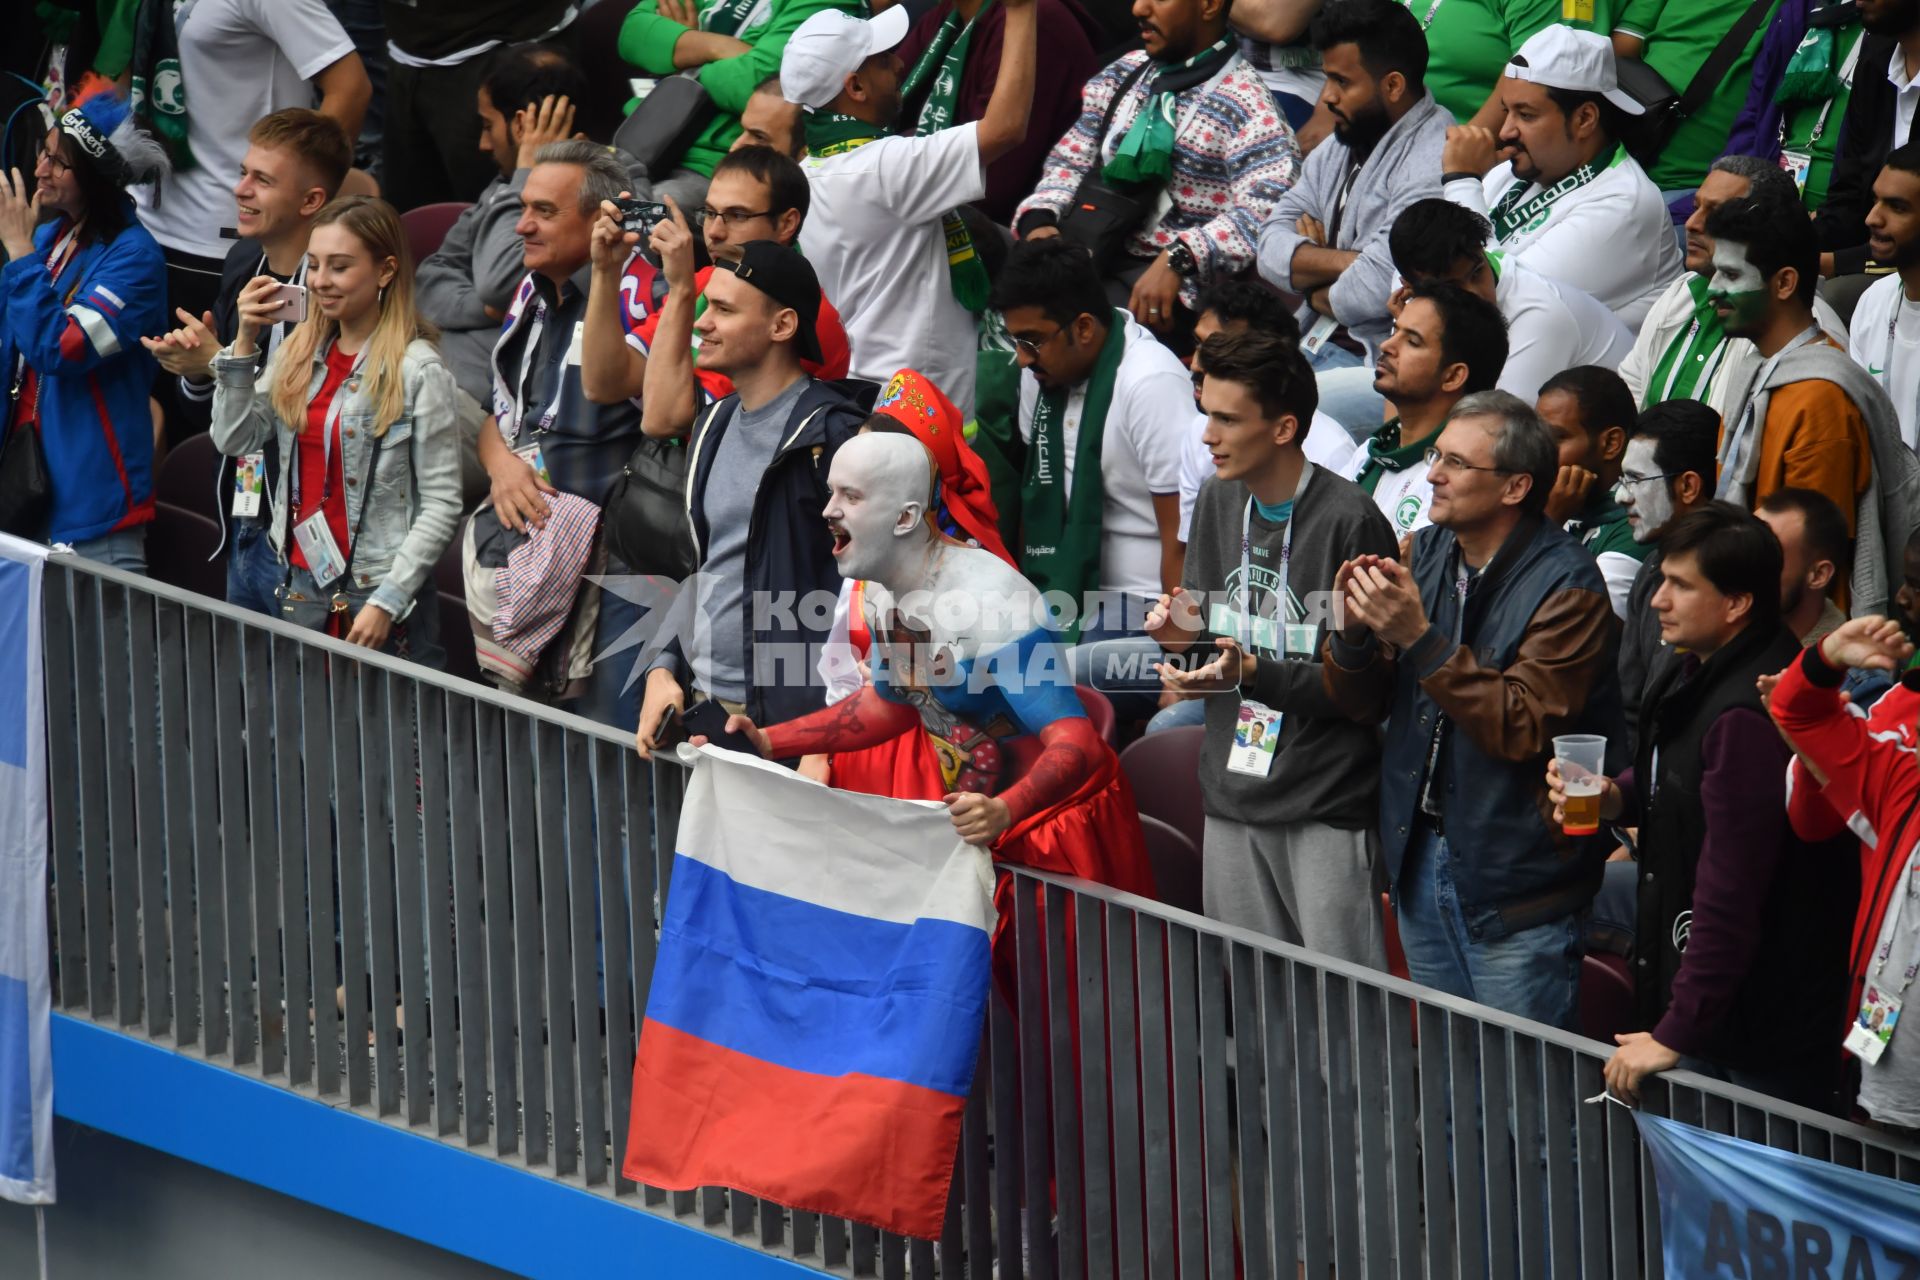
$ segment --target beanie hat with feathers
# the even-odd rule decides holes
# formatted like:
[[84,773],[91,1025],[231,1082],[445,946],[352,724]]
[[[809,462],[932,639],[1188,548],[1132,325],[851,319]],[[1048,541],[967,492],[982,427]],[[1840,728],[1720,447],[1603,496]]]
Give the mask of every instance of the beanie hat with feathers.
[[107,87],[82,96],[59,120],[59,130],[74,139],[77,146],[107,178],[119,187],[164,179],[170,168],[166,155],[155,139],[136,124],[128,100]]

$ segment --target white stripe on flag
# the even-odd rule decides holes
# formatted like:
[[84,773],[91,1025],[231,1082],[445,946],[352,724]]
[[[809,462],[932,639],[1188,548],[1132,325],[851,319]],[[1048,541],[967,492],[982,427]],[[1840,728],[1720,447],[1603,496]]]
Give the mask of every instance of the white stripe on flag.
[[0,1198],[41,1206],[54,1201],[50,1040],[50,984],[47,918],[47,812],[41,629],[41,578],[46,548],[0,535]]
[[[681,759],[696,763],[683,806],[675,852],[717,868],[739,884],[859,916],[903,924],[920,919],[940,919],[991,931],[993,875],[989,855],[972,847],[955,852],[955,832],[944,805],[931,801],[905,801],[828,788],[773,763],[711,746],[680,748]],[[733,843],[756,831],[782,831],[778,849],[792,853],[770,858],[767,841],[755,838],[745,849]]]

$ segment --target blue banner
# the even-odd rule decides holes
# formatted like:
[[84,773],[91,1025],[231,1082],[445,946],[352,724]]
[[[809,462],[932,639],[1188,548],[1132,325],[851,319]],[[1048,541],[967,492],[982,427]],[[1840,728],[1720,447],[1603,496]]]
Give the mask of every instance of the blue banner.
[[44,547],[0,535],[0,1197],[32,1205],[54,1202],[46,856],[48,836],[40,600]]
[[1656,1171],[1666,1275],[1701,1280],[1920,1280],[1920,1188],[1638,1112],[1635,1117]]

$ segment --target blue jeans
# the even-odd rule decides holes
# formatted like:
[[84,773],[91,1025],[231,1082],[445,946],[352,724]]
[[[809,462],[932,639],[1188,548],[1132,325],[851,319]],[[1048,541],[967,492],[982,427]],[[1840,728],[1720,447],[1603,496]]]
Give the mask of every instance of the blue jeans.
[[262,521],[236,519],[232,523],[228,553],[226,599],[229,603],[265,615],[279,617],[280,611],[275,593],[283,578],[283,570],[272,544],[267,525]]
[[145,551],[146,526],[140,525],[71,544],[74,554],[125,572],[144,575],[148,572]]
[[[644,670],[638,665],[646,646],[635,643],[616,652],[608,651],[648,613],[645,607],[603,588],[593,646],[593,666],[588,678],[588,687],[570,709],[583,716],[630,734],[636,732],[644,682]],[[631,568],[609,554],[605,575],[611,579],[632,574]]]
[[1144,730],[1145,734],[1151,734],[1174,728],[1201,725],[1205,723],[1206,698],[1195,698],[1177,702],[1161,709],[1151,718]]
[[1453,873],[1454,858],[1447,841],[1423,821],[1409,845],[1400,876],[1396,905],[1400,936],[1413,982],[1515,1015],[1567,1030],[1577,1030],[1579,975],[1584,924],[1577,913],[1497,938],[1471,937],[1460,906]]

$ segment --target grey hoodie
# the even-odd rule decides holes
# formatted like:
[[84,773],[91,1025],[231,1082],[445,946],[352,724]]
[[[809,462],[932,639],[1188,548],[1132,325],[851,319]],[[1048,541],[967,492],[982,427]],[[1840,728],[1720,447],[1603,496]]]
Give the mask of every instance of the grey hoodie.
[[[1287,555],[1287,652],[1284,658],[1262,641],[1277,635],[1253,634],[1258,669],[1244,696],[1284,713],[1276,756],[1265,778],[1229,772],[1225,763],[1234,738],[1240,698],[1231,693],[1209,695],[1199,770],[1205,809],[1210,814],[1241,823],[1263,825],[1312,821],[1347,830],[1363,829],[1377,822],[1380,757],[1378,729],[1344,717],[1326,690],[1320,657],[1329,624],[1327,613],[1334,577],[1343,560],[1365,554],[1397,556],[1396,534],[1367,493],[1340,477],[1314,466],[1296,500],[1290,522],[1297,526]],[[1197,497],[1181,585],[1208,604],[1207,631],[1195,644],[1203,656],[1213,649],[1213,636],[1238,632],[1236,616],[1217,616],[1214,605],[1237,611],[1240,595],[1241,529],[1249,492],[1241,482],[1209,478]],[[1272,620],[1285,525],[1272,525],[1255,513],[1248,526],[1255,616]]]
[[[1360,255],[1332,285],[1328,295],[1334,317],[1373,352],[1392,330],[1387,303],[1397,275],[1388,251],[1388,233],[1400,213],[1415,200],[1441,196],[1441,155],[1451,118],[1428,92],[1388,130],[1359,170],[1332,247],[1358,251]],[[1260,233],[1257,258],[1260,275],[1278,287],[1293,292],[1291,265],[1295,251],[1306,240],[1294,229],[1301,214],[1311,215],[1332,233],[1335,204],[1353,162],[1350,147],[1331,134],[1307,156],[1300,178],[1280,197]],[[1318,317],[1304,306],[1299,314],[1303,330]]]
[[[1855,562],[1851,573],[1849,600],[1853,617],[1884,614],[1893,595],[1893,576],[1903,561],[1905,547],[1920,518],[1920,459],[1904,444],[1894,406],[1878,382],[1843,350],[1823,342],[1810,342],[1783,355],[1754,396],[1755,420],[1760,430],[1747,449],[1742,472],[1726,496],[1741,506],[1752,506],[1753,479],[1757,474],[1772,389],[1812,379],[1835,383],[1853,403],[1866,421],[1872,460],[1869,488],[1857,501],[1855,516]],[[1736,423],[1741,401],[1729,401],[1727,423]]]

